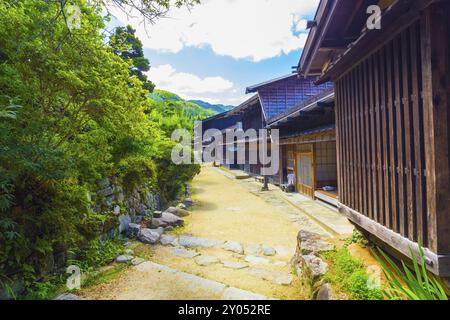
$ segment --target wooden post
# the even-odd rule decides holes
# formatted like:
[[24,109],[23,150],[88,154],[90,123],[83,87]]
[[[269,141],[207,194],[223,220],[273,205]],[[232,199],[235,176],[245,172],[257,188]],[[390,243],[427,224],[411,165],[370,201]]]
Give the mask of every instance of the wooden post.
[[423,83],[424,117],[427,197],[427,212],[429,223],[429,248],[437,254],[450,254],[450,199],[449,152],[449,122],[450,94],[449,41],[450,33],[449,20],[450,6],[447,2],[430,5],[424,12],[421,23]]

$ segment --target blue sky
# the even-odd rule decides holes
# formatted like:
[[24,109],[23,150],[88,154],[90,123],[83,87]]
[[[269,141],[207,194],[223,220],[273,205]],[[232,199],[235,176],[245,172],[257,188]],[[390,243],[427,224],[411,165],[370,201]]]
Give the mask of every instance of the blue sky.
[[319,0],[203,0],[201,5],[189,11],[184,8],[172,10],[165,19],[159,20],[153,25],[144,26],[141,20],[133,13],[129,16],[119,11],[113,11],[117,19],[114,24],[131,24],[137,31],[137,35],[143,42],[145,56],[150,60],[152,67],[148,75],[158,88],[171,91],[187,99],[200,99],[210,102],[236,105],[245,100],[245,87],[290,73],[291,67],[297,64],[307,36],[306,20],[313,18]]

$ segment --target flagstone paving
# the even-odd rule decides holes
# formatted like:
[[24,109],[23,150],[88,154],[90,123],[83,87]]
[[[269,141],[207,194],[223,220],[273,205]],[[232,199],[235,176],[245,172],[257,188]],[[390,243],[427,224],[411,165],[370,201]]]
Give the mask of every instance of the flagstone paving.
[[191,210],[192,214],[185,218],[185,227],[173,234],[163,236],[160,244],[154,245],[135,244],[133,248],[136,252],[150,250],[149,261],[131,267],[112,283],[96,287],[82,292],[82,297],[90,299],[237,299],[241,298],[260,299],[307,299],[309,294],[295,275],[289,262],[295,251],[297,243],[297,235],[300,229],[309,231],[326,236],[332,236],[326,230],[300,210],[288,204],[274,193],[261,194],[252,179],[237,180],[220,172],[215,168],[203,167],[201,173],[195,179],[192,186],[195,205]]

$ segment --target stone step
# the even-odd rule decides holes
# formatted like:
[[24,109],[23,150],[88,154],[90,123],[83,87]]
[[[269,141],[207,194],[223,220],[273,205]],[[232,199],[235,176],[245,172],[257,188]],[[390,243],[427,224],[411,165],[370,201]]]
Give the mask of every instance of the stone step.
[[310,199],[299,194],[281,194],[281,197],[291,205],[304,213],[322,227],[335,236],[344,237],[352,234],[354,227],[345,216],[337,212],[317,203],[317,202]]
[[171,279],[169,283],[149,283],[148,285],[157,288],[164,288],[164,290],[156,290],[153,298],[165,300],[170,300],[174,297],[173,293],[180,290],[186,295],[185,299],[202,300],[214,299],[223,300],[275,300],[263,295],[233,287],[228,286],[222,283],[204,278],[199,276],[184,272],[159,264],[151,262],[145,262],[132,268],[141,273],[145,273],[150,282],[154,279],[153,274],[158,274],[158,279],[165,278]]

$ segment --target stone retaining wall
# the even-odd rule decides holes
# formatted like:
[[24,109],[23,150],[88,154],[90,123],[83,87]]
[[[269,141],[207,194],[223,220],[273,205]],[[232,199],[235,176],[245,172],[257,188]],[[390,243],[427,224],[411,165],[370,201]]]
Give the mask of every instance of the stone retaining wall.
[[299,232],[297,239],[297,247],[296,252],[291,262],[302,282],[305,287],[309,288],[312,300],[333,300],[331,285],[323,282],[323,277],[328,270],[328,264],[320,258],[319,254],[322,252],[332,251],[336,248],[320,235],[303,230]]

